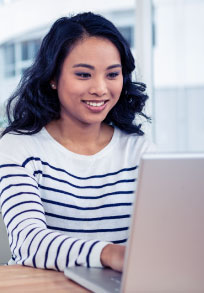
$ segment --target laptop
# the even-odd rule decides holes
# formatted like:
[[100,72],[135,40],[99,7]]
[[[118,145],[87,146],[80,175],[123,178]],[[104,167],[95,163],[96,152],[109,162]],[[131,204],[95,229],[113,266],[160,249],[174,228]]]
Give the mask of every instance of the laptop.
[[150,292],[171,293],[183,292],[187,293],[204,292],[204,153],[170,154],[157,154],[145,154],[141,159],[138,178],[138,183],[131,222],[130,232],[126,250],[124,268],[122,274],[107,268],[97,268],[75,267],[66,268],[64,272],[66,276],[81,285],[94,292],[99,293],[117,292],[128,293]]

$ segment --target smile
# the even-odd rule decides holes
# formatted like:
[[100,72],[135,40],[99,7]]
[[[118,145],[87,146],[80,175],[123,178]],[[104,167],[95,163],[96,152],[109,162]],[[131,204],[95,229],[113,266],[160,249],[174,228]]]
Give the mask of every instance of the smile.
[[95,107],[100,107],[104,105],[107,101],[83,101],[84,103],[90,106]]

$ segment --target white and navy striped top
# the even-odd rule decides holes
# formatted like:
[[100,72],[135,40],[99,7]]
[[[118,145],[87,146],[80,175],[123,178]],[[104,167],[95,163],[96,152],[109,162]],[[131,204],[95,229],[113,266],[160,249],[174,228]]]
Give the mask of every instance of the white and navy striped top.
[[0,141],[0,198],[2,214],[7,229],[12,256],[14,263],[41,268],[55,269],[62,271],[67,266],[80,265],[94,267],[101,267],[100,252],[108,242],[124,244],[127,240],[138,169],[138,165],[141,154],[151,148],[151,144],[143,137],[135,135],[128,135],[116,128],[111,141],[105,148],[94,155],[89,156],[76,154],[68,150],[51,137],[44,127],[40,132],[34,135],[26,135],[6,134]]

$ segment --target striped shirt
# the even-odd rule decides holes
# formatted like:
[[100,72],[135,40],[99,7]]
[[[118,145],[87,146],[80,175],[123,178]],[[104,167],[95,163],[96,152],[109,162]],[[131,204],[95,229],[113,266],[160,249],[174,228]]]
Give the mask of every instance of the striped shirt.
[[112,139],[106,147],[97,153],[89,156],[73,153],[60,144],[43,128],[39,133],[32,135],[26,135],[6,134],[0,141],[0,200],[3,219],[7,229],[13,262],[19,264],[62,271],[67,266],[81,265],[89,267],[101,267],[100,256],[102,249],[109,243],[125,244],[127,240],[138,170],[139,160],[142,154],[150,149],[151,145],[146,139],[135,134],[128,135],[115,127]]

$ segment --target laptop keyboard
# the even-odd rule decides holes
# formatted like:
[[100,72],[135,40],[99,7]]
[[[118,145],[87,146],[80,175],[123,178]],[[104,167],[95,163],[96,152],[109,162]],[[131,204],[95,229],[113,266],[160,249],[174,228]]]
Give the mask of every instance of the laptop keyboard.
[[110,278],[112,282],[114,282],[116,284],[120,284],[121,282],[121,278],[116,276],[117,277],[112,277]]
[[119,277],[115,276],[117,277],[111,277],[110,280],[116,285],[118,286],[114,288],[114,292],[119,292],[120,290],[121,277],[117,276]]

